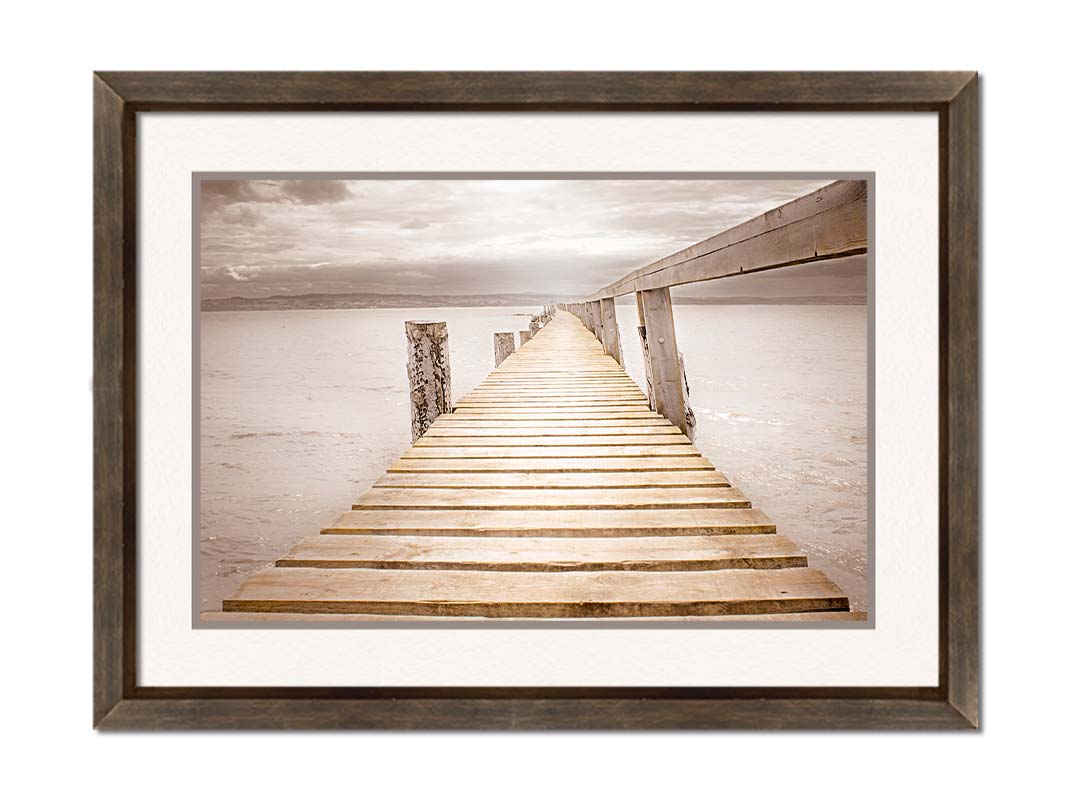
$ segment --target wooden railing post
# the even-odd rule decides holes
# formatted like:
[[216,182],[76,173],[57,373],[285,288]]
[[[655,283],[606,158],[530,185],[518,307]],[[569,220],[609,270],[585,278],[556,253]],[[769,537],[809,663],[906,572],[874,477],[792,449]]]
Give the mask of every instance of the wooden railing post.
[[445,322],[406,321],[405,326],[408,342],[408,353],[407,368],[410,391],[412,442],[417,441],[440,415],[451,413],[451,385],[447,327]]
[[495,366],[499,366],[510,355],[515,352],[515,334],[512,330],[507,332],[498,332],[494,333]]
[[591,325],[591,330],[598,340],[603,344],[603,329],[602,322],[601,305],[599,301],[591,301],[589,305]]
[[645,322],[643,298],[640,293],[635,293],[638,318],[638,331],[642,352],[644,369],[646,380],[646,396],[649,402],[649,406],[652,411],[657,410],[652,378],[652,370]]
[[612,296],[599,301],[602,325],[602,341],[606,353],[616,360],[622,366],[623,362],[616,315],[615,300]]
[[668,287],[637,292],[641,301],[651,368],[652,390],[657,411],[672,422],[683,432],[687,430],[684,396],[683,380],[679,363],[671,299]]
[[519,345],[520,347],[530,341],[534,334],[534,332],[530,330],[519,330]]

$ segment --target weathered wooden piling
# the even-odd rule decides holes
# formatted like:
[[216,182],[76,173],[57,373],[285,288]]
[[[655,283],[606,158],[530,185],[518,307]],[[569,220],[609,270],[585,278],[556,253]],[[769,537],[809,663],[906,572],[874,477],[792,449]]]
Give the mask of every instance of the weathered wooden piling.
[[[529,325],[529,331],[531,336],[536,335],[552,318],[555,312],[555,307],[544,306],[541,313],[532,316]],[[520,341],[520,347],[523,342]]]
[[590,311],[590,315],[592,326],[592,332],[597,339],[603,346],[604,338],[601,305],[600,301],[592,301],[589,305]]
[[406,321],[405,326],[408,343],[408,353],[407,368],[410,391],[412,442],[417,441],[440,415],[450,413],[452,409],[450,365],[446,322]]
[[686,428],[681,371],[679,365],[672,306],[669,288],[665,287],[637,292],[642,304],[651,371],[652,389],[655,398],[656,410],[682,430]]
[[515,334],[512,330],[508,332],[494,332],[495,366],[499,366],[508,356],[515,352]]
[[532,339],[534,333],[530,330],[519,330],[519,345],[520,347],[525,344]]
[[606,353],[622,366],[623,362],[616,315],[615,300],[613,297],[599,300],[602,328],[602,343]]
[[638,333],[642,350],[645,379],[645,393],[648,400],[650,410],[655,411],[656,407],[651,363],[647,338],[647,330],[645,324],[643,301],[641,295],[637,292],[636,300],[638,315]]

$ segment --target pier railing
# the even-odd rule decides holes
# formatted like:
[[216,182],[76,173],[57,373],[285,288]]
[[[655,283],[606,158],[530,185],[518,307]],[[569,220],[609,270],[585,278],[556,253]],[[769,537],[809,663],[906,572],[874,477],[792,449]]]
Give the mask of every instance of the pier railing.
[[577,316],[602,344],[606,353],[622,364],[615,304],[615,297],[635,293],[651,407],[686,432],[686,382],[677,347],[670,287],[831,260],[868,252],[867,181],[840,180],[629,273],[581,301],[561,303],[557,306]]

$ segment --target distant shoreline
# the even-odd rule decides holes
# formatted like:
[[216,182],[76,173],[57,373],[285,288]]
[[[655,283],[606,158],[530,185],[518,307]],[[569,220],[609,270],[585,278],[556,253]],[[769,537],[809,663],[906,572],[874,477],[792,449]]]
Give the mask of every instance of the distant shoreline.
[[[228,311],[327,310],[394,308],[482,308],[528,306],[539,307],[557,302],[555,298],[533,295],[440,296],[353,294],[312,294],[287,296],[277,295],[261,298],[236,297],[204,299],[201,304],[201,312]],[[728,297],[679,297],[672,298],[675,305],[866,305],[866,296]],[[618,299],[620,305],[633,305],[633,298],[628,296]]]

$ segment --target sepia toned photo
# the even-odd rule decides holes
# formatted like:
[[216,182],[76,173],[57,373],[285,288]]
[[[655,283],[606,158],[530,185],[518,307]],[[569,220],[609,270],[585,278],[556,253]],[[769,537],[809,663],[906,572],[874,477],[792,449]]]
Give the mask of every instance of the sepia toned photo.
[[199,626],[585,620],[693,623],[869,624],[871,620],[873,358],[871,176],[826,175],[280,175],[194,175],[194,270],[199,291],[194,350],[200,357],[193,412],[199,450],[194,510],[194,616]]

